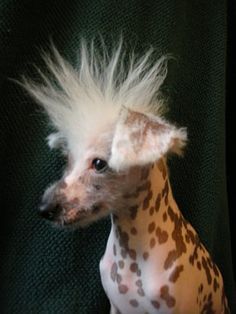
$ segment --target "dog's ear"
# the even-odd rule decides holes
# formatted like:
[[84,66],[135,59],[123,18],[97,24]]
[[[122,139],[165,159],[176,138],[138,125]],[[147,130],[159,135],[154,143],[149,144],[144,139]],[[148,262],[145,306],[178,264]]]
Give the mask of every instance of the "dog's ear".
[[187,138],[187,133],[185,128],[177,128],[159,117],[149,114],[145,114],[137,112],[124,108],[122,108],[115,130],[111,150],[111,156],[109,161],[109,165],[112,169],[119,170],[123,170],[132,166],[143,165],[155,162],[156,161],[169,152],[175,153],[180,155],[185,145]]

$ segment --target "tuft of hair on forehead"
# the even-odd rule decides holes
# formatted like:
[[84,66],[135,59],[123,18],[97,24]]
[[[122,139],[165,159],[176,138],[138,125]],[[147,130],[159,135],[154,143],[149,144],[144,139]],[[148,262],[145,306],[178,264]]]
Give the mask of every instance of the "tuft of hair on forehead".
[[88,139],[95,136],[113,124],[118,119],[119,113],[122,107],[143,113],[153,113],[158,115],[162,114],[164,102],[160,93],[160,88],[167,74],[167,62],[170,56],[164,56],[157,60],[154,60],[154,49],[150,49],[140,57],[133,52],[127,53],[121,40],[110,52],[103,42],[100,49],[95,48],[94,42],[87,44],[85,40],[81,40],[79,52],[79,62],[77,67],[73,68],[61,55],[56,48],[52,45],[50,54],[43,54],[43,58],[47,68],[47,74],[38,69],[42,82],[38,83],[23,77],[23,85],[26,89],[46,111],[53,125],[66,140],[70,151],[81,149]]

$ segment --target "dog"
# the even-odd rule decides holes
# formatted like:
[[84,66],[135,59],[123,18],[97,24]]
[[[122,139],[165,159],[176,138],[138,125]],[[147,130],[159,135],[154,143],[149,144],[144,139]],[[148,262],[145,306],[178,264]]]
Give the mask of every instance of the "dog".
[[39,72],[42,80],[40,84],[25,78],[22,84],[30,94],[45,110],[56,131],[47,137],[50,148],[58,148],[62,150],[68,165],[61,179],[47,188],[42,198],[40,209],[41,216],[59,226],[85,226],[107,215],[111,215],[111,230],[104,255],[100,263],[101,281],[111,305],[111,314],[178,313],[182,314],[213,313],[229,313],[222,275],[192,226],[185,220],[174,198],[171,188],[166,159],[171,154],[181,155],[187,141],[187,129],[172,124],[164,118],[166,102],[161,92],[161,87],[166,77],[168,56],[164,56],[154,62],[154,51],[150,49],[139,58],[135,53],[125,54],[122,42],[110,51],[102,45],[102,53],[95,49],[95,44],[88,45],[82,40],[80,50],[80,62],[77,68],[73,68],[59,53],[56,48],[52,48],[52,56],[44,56],[49,77]]

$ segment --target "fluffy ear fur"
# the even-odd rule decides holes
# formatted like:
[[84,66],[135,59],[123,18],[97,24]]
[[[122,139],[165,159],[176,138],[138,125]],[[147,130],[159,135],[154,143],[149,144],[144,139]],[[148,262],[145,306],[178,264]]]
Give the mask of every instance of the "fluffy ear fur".
[[151,114],[145,114],[128,109],[122,108],[116,127],[112,144],[111,155],[109,162],[110,167],[116,170],[121,170],[131,166],[148,164],[156,161],[164,155],[169,152],[181,154],[182,150],[185,145],[187,138],[187,133],[185,128],[177,128],[159,117]]

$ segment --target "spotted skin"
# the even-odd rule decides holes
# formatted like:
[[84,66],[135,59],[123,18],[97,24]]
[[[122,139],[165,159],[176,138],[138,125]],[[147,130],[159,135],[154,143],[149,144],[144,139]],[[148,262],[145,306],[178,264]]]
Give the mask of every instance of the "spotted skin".
[[173,197],[168,177],[168,173],[165,160],[162,159],[157,163],[144,168],[140,172],[140,183],[137,189],[131,193],[125,193],[123,197],[128,201],[137,199],[137,203],[127,208],[127,211],[119,212],[112,216],[112,226],[105,253],[100,263],[100,270],[103,287],[111,303],[111,314],[152,314],[156,313],[203,314],[223,314],[230,313],[224,291],[222,275],[191,225],[184,219]]

